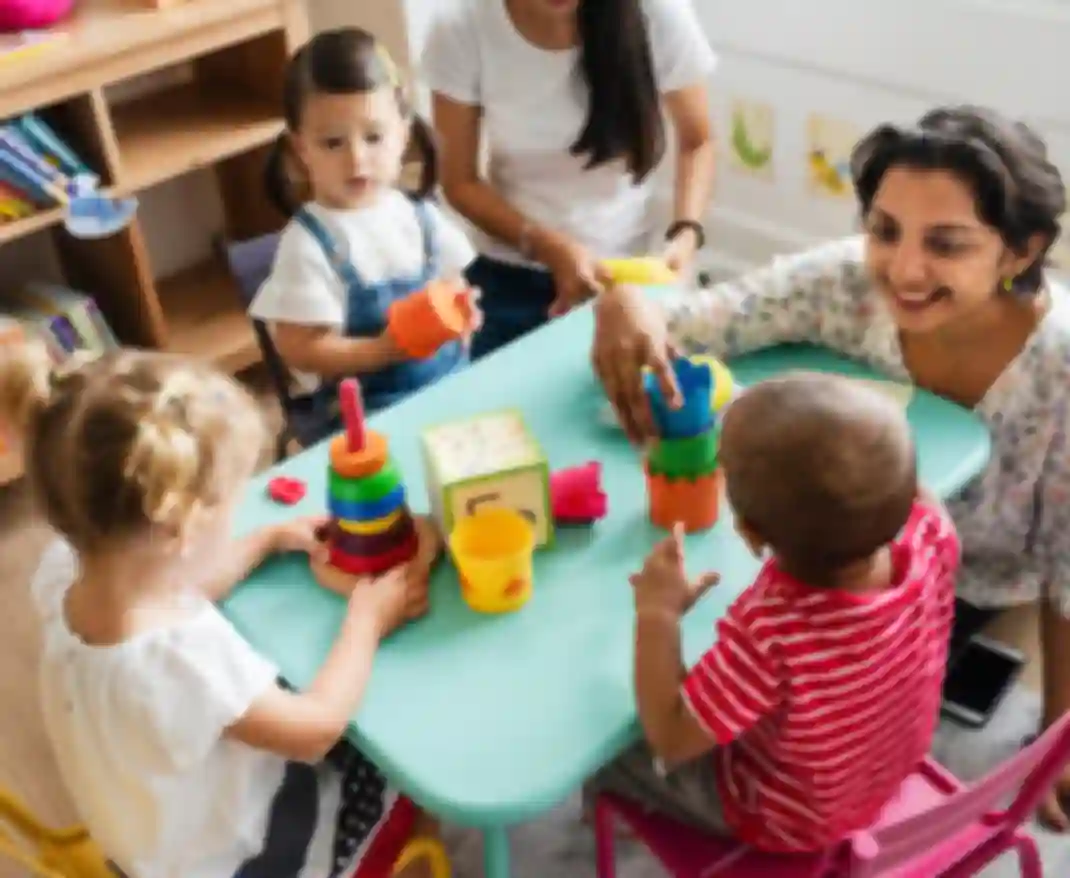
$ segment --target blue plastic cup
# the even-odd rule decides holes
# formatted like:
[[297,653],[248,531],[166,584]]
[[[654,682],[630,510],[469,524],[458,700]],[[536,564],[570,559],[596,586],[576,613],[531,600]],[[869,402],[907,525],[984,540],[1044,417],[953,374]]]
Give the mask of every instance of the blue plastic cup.
[[679,439],[694,437],[713,428],[713,415],[711,401],[713,382],[711,371],[705,364],[697,364],[686,358],[677,358],[672,365],[683,400],[680,408],[672,409],[662,393],[656,375],[652,372],[647,373],[644,380],[654,419],[662,438]]

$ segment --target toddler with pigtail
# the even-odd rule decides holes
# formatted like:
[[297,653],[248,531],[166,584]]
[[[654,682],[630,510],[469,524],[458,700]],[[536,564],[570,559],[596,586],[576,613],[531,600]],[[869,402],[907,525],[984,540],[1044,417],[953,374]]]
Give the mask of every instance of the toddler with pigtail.
[[[427,356],[411,356],[387,329],[389,308],[438,280],[464,288],[463,275],[476,253],[460,227],[449,220],[431,199],[438,178],[435,139],[425,122],[412,112],[397,68],[382,42],[360,28],[342,28],[318,33],[292,58],[284,82],[283,109],[287,129],[276,145],[266,170],[267,193],[274,204],[291,220],[282,232],[271,273],[250,305],[250,314],[269,326],[280,355],[294,375],[300,402],[320,413],[329,433],[340,426],[335,407],[337,380],[358,375],[369,412],[385,408],[468,364],[468,340],[447,341]],[[423,176],[413,192],[400,188],[407,154],[419,157]],[[472,306],[470,333],[479,325],[478,309]]]
[[388,808],[383,776],[357,750],[339,741],[359,706],[380,639],[427,608],[427,577],[441,546],[433,526],[420,520],[420,552],[410,565],[387,574],[371,588],[355,588],[337,639],[312,685],[299,694],[279,685],[277,669],[240,637],[214,606],[257,565],[276,552],[321,552],[315,533],[322,521],[300,520],[267,527],[236,541],[229,536],[234,512],[265,438],[255,401],[235,382],[204,365],[157,353],[118,351],[56,374],[43,347],[28,345],[0,349],[0,424],[15,436],[37,507],[58,538],[46,552],[31,587],[43,628],[40,686],[44,721],[61,773],[92,836],[128,878],[295,878],[349,875]]

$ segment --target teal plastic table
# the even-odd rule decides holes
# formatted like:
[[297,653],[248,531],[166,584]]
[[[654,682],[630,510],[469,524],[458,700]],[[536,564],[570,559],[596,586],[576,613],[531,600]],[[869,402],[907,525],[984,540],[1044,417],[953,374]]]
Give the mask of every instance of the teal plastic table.
[[[433,423],[505,407],[520,407],[555,468],[600,459],[610,503],[610,515],[589,530],[559,531],[558,545],[537,555],[534,598],[523,610],[507,616],[479,616],[462,604],[453,567],[444,562],[433,577],[431,614],[389,638],[378,655],[368,695],[350,730],[352,738],[401,790],[442,818],[484,831],[486,875],[497,878],[509,875],[507,827],[540,814],[563,801],[594,771],[636,738],[638,727],[632,684],[633,630],[632,600],[627,578],[661,534],[647,522],[644,482],[637,455],[620,432],[602,424],[597,415],[603,399],[589,365],[591,310],[584,308],[373,419],[374,428],[389,435],[416,511],[428,509],[419,451],[419,432]],[[314,585],[304,559],[274,559],[255,572],[223,606],[226,614],[255,647],[274,660],[289,681],[300,687],[311,682],[339,628],[344,601]],[[916,432],[922,480],[942,496],[953,492],[981,470],[989,454],[989,434],[971,414],[929,394],[916,393],[906,412]],[[735,535],[730,522],[724,519],[709,533],[688,538],[686,551],[693,570],[717,569],[723,581],[690,612],[684,623],[685,658],[692,663],[711,642],[713,624],[756,572],[756,563]],[[322,445],[295,457],[255,481],[239,514],[240,532],[294,515],[318,513],[325,509],[326,450]],[[746,357],[732,365],[743,384],[794,367],[872,375],[868,370],[813,349],[781,348]],[[275,506],[266,498],[266,479],[281,473],[307,480],[310,492],[298,507]]]

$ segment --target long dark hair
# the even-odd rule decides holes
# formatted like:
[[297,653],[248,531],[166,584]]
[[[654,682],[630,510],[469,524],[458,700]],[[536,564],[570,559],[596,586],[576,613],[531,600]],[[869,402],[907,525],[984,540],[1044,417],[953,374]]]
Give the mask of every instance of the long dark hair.
[[965,105],[934,109],[923,116],[914,127],[883,125],[870,132],[855,148],[850,164],[854,185],[863,217],[868,213],[883,176],[890,168],[904,166],[928,170],[943,170],[953,174],[972,189],[980,219],[1000,234],[1006,246],[1018,254],[1025,253],[1031,240],[1040,234],[1045,242],[1035,261],[1012,281],[1013,292],[1033,296],[1041,289],[1046,255],[1060,234],[1060,218],[1067,206],[1066,188],[1058,168],[1050,161],[1044,141],[1029,127],[987,108]]
[[589,90],[589,106],[587,118],[578,138],[571,148],[572,155],[587,155],[589,168],[623,157],[634,180],[640,183],[658,165],[665,151],[665,133],[646,20],[639,0],[584,0],[577,11],[582,73]]
[[288,66],[283,85],[283,113],[287,130],[275,143],[269,156],[264,175],[266,193],[274,206],[287,216],[293,216],[304,200],[298,193],[299,181],[295,180],[293,171],[296,160],[288,143],[289,134],[299,129],[308,96],[316,94],[336,95],[367,92],[393,86],[403,115],[411,118],[411,140],[407,152],[421,161],[421,179],[413,194],[420,198],[428,197],[437,185],[437,151],[432,129],[423,119],[413,112],[405,95],[398,71],[385,48],[374,36],[360,28],[348,27],[319,33],[295,53]]

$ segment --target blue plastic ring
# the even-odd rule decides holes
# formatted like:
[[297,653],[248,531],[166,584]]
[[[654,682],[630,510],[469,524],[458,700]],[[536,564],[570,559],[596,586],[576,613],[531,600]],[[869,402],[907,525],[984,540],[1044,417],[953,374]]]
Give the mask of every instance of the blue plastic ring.
[[375,501],[363,502],[349,501],[328,495],[328,506],[331,516],[344,521],[365,521],[378,519],[387,516],[404,504],[406,495],[404,485],[399,483],[394,489]]

